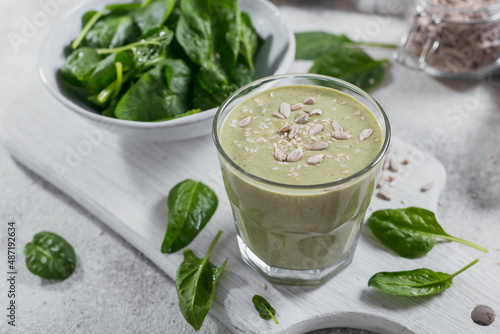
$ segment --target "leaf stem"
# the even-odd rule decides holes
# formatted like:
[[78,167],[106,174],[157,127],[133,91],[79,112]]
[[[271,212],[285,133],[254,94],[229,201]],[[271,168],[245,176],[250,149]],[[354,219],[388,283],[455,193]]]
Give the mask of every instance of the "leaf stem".
[[146,67],[148,67],[154,65],[159,62],[167,58],[164,58],[166,57],[160,56],[159,57],[146,61],[143,66]]
[[446,240],[458,242],[476,249],[481,251],[485,253],[488,253],[488,250],[485,248],[468,241],[455,237],[447,235],[434,235],[438,237]]
[[83,39],[90,30],[95,23],[108,11],[106,9],[99,12],[95,13],[92,17],[87,23],[82,30],[80,35],[72,42],[71,46],[73,50],[77,49]]
[[141,41],[139,42],[135,42],[121,47],[110,49],[96,49],[97,54],[107,54],[116,53],[129,50],[137,46],[150,45],[156,45],[160,46],[161,44],[160,42],[154,41]]
[[[105,104],[116,90],[116,85],[118,85],[118,79],[116,80],[110,84],[98,94],[97,99],[100,103]],[[121,79],[120,86],[120,88],[122,84],[128,80],[133,73],[133,71],[130,71],[124,74]]]
[[141,7],[145,7],[152,1],[150,0],[145,0],[141,5]]
[[212,251],[220,236],[223,232],[222,230],[219,230],[216,236],[212,242],[203,261],[202,266],[208,260]]
[[452,278],[463,272],[472,266],[476,264],[479,260],[480,259],[476,259],[466,266],[458,271],[456,273],[452,274],[450,278]]
[[272,311],[271,313],[269,309],[268,312],[276,324],[278,324],[278,321],[272,313]]
[[361,46],[376,47],[383,48],[396,49],[398,46],[395,44],[389,43],[369,42],[359,42],[355,41],[357,42],[343,42],[344,45],[349,46]]
[[123,67],[121,62],[116,62],[115,64],[116,70],[117,80],[116,78],[116,83],[113,95],[113,99],[117,97],[121,89],[123,77]]

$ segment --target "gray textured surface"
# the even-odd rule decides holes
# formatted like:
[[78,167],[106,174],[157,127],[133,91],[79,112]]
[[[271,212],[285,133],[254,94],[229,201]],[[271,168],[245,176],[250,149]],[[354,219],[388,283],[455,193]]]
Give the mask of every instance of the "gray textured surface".
[[[79,263],[75,274],[65,281],[56,283],[45,282],[25,270],[23,255],[18,254],[18,333],[190,333],[194,332],[184,321],[178,309],[174,283],[134,249],[66,196],[11,160],[4,149],[0,147],[0,276],[2,282],[5,271],[5,241],[6,221],[13,220],[17,221],[18,253],[38,231],[49,230],[65,236],[76,249]],[[429,150],[442,161],[449,173],[449,181],[442,198],[443,204],[438,214],[449,227],[449,234],[469,236],[478,243],[490,247],[490,253],[480,260],[500,269],[499,229],[500,207],[500,165],[491,163],[488,153],[500,161],[500,148],[497,143],[500,132],[499,90],[493,82],[447,82],[434,80],[420,73],[416,73],[394,65],[385,85],[372,94],[388,112],[395,133],[418,146]],[[0,50],[1,77],[0,86],[0,101],[9,101],[13,96],[22,94],[23,81],[33,77],[23,68],[32,68],[36,58],[33,47],[44,32],[45,26],[15,52],[7,39],[9,31],[20,34],[25,17],[30,22],[34,15],[42,10],[40,3],[3,0],[0,4]],[[284,15],[296,18],[294,26],[296,30],[318,29],[339,32],[328,17],[334,12],[329,1],[278,1]],[[399,19],[394,18],[382,24],[380,33],[373,39],[397,41],[403,26]],[[200,333],[228,333],[224,326],[209,315]],[[369,15],[361,16],[357,15],[347,31],[350,36],[357,33],[356,27],[367,28],[362,22],[382,22]],[[361,334],[366,331],[330,329],[315,333]],[[73,6],[77,1],[61,1],[56,17]],[[3,283],[0,287],[0,306],[3,310],[7,301]],[[432,108],[418,108],[423,98],[434,100]],[[0,333],[12,332],[3,319],[0,324]],[[433,133],[441,133],[441,138],[428,141]],[[303,11],[300,21],[296,14],[299,8]],[[9,112],[2,102],[0,106],[2,112]],[[299,63],[294,69],[302,68]]]

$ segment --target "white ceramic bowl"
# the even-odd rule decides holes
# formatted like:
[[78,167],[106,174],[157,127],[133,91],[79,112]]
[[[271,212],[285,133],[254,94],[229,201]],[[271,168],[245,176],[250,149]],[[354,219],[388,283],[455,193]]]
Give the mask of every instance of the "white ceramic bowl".
[[[63,93],[57,78],[57,71],[65,62],[64,50],[81,31],[81,17],[88,9],[101,10],[106,4],[120,2],[116,0],[91,0],[66,15],[51,27],[46,36],[42,45],[39,71],[44,84],[57,99],[71,110],[111,132],[126,136],[157,141],[171,141],[191,138],[205,135],[211,132],[212,121],[217,109],[215,108],[191,115],[172,120],[160,122],[142,122],[117,119],[103,116],[97,113],[87,106]],[[289,29],[275,6],[266,0],[239,0],[241,9],[249,14],[258,34],[264,41],[255,57],[255,70],[258,78],[286,72],[295,58],[295,41],[293,32]]]

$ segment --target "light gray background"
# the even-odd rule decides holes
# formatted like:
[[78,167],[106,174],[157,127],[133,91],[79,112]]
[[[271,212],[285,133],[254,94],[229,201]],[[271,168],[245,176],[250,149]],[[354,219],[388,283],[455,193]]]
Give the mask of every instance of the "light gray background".
[[[5,149],[0,146],[0,260],[0,310],[7,304],[3,277],[6,271],[5,233],[7,220],[16,220],[18,253],[17,312],[17,333],[191,333],[195,332],[184,320],[178,308],[174,282],[137,251],[76,203],[23,167],[12,161]],[[435,80],[421,73],[413,72],[398,65],[393,65],[384,85],[372,93],[388,113],[395,134],[420,147],[429,150],[444,163],[449,175],[448,185],[443,195],[439,215],[447,224],[457,224],[450,232],[456,232],[490,248],[490,254],[481,260],[499,268],[500,256],[498,241],[500,234],[500,164],[493,164],[488,154],[500,160],[500,148],[498,144],[500,120],[498,89],[494,79],[455,82]],[[397,43],[404,30],[404,24],[399,17],[380,18],[369,13],[352,13],[357,10],[356,2],[315,1],[275,1],[295,31],[316,29],[337,32],[345,32],[350,36]],[[22,70],[37,61],[36,45],[48,26],[44,25],[16,50],[8,38],[10,33],[21,35],[24,22],[43,10],[44,1],[21,2],[14,0],[1,0],[0,7],[0,112],[22,112],[18,110],[7,110],[8,101],[23,94],[23,83],[30,74]],[[44,281],[28,272],[23,263],[22,248],[40,230],[54,231],[69,238],[78,255],[77,271],[67,280],[55,283]],[[199,333],[229,333],[224,326],[209,315]],[[52,21],[77,4],[76,0],[61,0]],[[316,333],[364,334],[369,332],[349,329],[328,329]],[[0,333],[15,332],[5,324],[5,311],[0,311]],[[298,63],[291,70],[296,71],[307,69],[308,64]],[[432,107],[420,108],[423,99]],[[380,55],[391,56],[388,51]]]

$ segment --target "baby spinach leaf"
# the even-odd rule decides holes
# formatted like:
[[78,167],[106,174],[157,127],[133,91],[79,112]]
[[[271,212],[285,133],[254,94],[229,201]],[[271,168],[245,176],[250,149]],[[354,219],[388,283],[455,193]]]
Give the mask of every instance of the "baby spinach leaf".
[[384,66],[390,62],[387,59],[378,61],[373,59],[361,49],[354,47],[342,47],[325,53],[314,61],[314,63],[309,72],[331,76],[347,81],[367,91],[377,86],[384,80],[385,74],[385,70]]
[[369,279],[368,285],[381,291],[391,294],[400,296],[413,297],[427,296],[436,294],[450,287],[452,283],[452,279],[456,276],[469,268],[480,260],[477,259],[452,275],[440,272],[435,272],[429,269],[423,268],[409,271],[391,272],[381,272],[374,275]]
[[167,19],[171,13],[175,6],[175,0],[155,0],[157,1],[152,1],[145,5],[140,7],[136,10],[130,13],[143,34],[147,34],[151,30],[161,27]]
[[94,11],[95,10],[91,10],[87,12],[82,16],[82,27],[85,27],[89,22],[98,12]]
[[82,47],[72,52],[68,57],[64,65],[59,71],[59,73],[64,80],[70,85],[76,87],[82,87],[87,75],[92,72],[97,65],[100,60],[100,57],[95,50],[87,47]]
[[184,113],[189,109],[188,102],[188,96],[181,93],[188,91],[191,84],[190,73],[189,69],[182,60],[165,59],[160,62],[154,67],[139,78],[123,96],[117,105],[115,111],[116,118],[138,121],[154,121],[162,119],[171,118]]
[[275,317],[276,312],[275,310],[269,303],[266,299],[259,295],[254,295],[252,299],[252,301],[261,318],[265,320],[273,319],[276,324],[278,324],[278,322],[276,318]]
[[258,45],[258,37],[256,32],[253,26],[250,18],[248,14],[244,12],[241,12],[241,26],[240,49],[240,53],[245,60],[251,72],[254,72],[253,57],[257,49]]
[[345,35],[336,35],[324,32],[316,31],[314,32],[309,32],[295,33],[296,43],[296,52],[295,59],[300,60],[314,60],[325,53],[337,50],[337,49],[341,48],[344,42],[353,42]]
[[91,87],[95,90],[100,91],[107,87],[109,85],[116,80],[117,76],[116,68],[115,64],[119,62],[122,64],[122,68],[125,72],[130,70],[134,65],[134,59],[131,53],[127,52],[117,52],[119,53],[112,54],[108,56],[95,65],[96,66],[92,72],[87,75],[84,79],[84,83],[86,87]]
[[431,250],[436,242],[436,238],[440,238],[451,241],[455,241],[464,244],[487,253],[487,249],[461,239],[448,235],[439,224],[436,219],[435,214],[431,211],[415,207],[410,207],[405,209],[394,209],[380,210],[373,213],[367,222],[375,236],[385,245],[393,250],[402,257],[409,258],[416,258],[422,256]]
[[180,310],[187,322],[196,330],[200,329],[207,314],[212,305],[215,296],[216,284],[227,262],[227,260],[219,267],[214,266],[209,259],[210,255],[222,232],[223,231],[219,231],[212,243],[204,258],[200,259],[190,250],[184,250],[184,260],[180,265],[177,271],[176,278],[176,285],[178,296]]
[[178,22],[176,33],[177,40],[191,60],[196,64],[202,66],[208,66],[207,63],[215,63],[217,57],[220,65],[227,73],[231,73],[235,65],[239,52],[241,33],[241,19],[239,6],[237,0],[222,0],[216,1],[194,0],[183,0],[181,3],[181,15]]
[[133,20],[129,15],[110,15],[101,19],[96,23],[92,27],[85,36],[83,43],[86,46],[94,48],[116,48],[126,44],[138,37],[138,33]]
[[152,30],[146,35],[142,36],[141,40],[130,44],[115,48],[107,49],[99,49],[95,50],[101,55],[126,51],[130,51],[133,53],[136,64],[139,67],[144,65],[160,57],[165,58],[166,50],[173,38],[173,32],[165,27],[160,27]]
[[76,267],[76,255],[73,248],[65,239],[54,233],[44,231],[36,234],[32,242],[27,243],[24,249],[26,264],[29,270],[34,274],[43,278],[48,279],[64,280],[70,276],[74,271]]
[[106,5],[105,10],[109,12],[110,13],[127,13],[131,11],[136,10],[141,7],[141,4],[137,2],[133,2],[131,3],[122,3],[110,4]]
[[183,0],[181,3],[181,14],[178,21],[177,28],[175,32],[175,36],[178,42],[182,47],[192,62],[200,66],[206,63],[213,62],[215,58],[214,50],[212,26],[210,18],[208,14],[201,9],[206,6],[203,0]]
[[215,212],[218,205],[218,200],[216,195],[209,187],[202,183],[188,179],[177,184],[170,192],[168,198],[168,225],[164,240],[161,249],[162,253],[173,253],[189,245],[199,233],[203,229]]
[[102,16],[106,14],[107,10],[103,10],[99,12],[93,11],[89,11],[84,14],[82,18],[82,22],[83,28],[80,34],[71,44],[71,48],[74,50],[78,48],[86,36],[89,31],[91,30],[93,26]]
[[208,2],[208,11],[210,16],[214,34],[213,33],[215,52],[220,58],[220,63],[222,67],[227,73],[231,74],[235,66],[239,52],[240,45],[242,24],[239,5],[237,0],[219,0]]
[[387,48],[396,49],[397,45],[389,43],[369,42],[365,42],[353,41],[343,34],[339,35],[318,31],[314,31],[310,32],[305,32],[295,33],[296,43],[296,60],[314,60],[323,54],[332,51],[334,51],[342,47],[351,46],[349,47],[363,46]]

